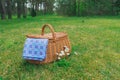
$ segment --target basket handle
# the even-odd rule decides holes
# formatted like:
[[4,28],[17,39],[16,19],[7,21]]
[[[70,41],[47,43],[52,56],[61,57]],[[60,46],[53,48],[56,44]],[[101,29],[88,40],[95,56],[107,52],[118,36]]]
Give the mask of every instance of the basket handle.
[[47,24],[45,24],[42,26],[42,30],[41,35],[44,35],[44,31],[46,27],[49,27],[50,31],[51,30],[54,42],[56,39],[56,37],[55,32],[52,26],[53,25]]

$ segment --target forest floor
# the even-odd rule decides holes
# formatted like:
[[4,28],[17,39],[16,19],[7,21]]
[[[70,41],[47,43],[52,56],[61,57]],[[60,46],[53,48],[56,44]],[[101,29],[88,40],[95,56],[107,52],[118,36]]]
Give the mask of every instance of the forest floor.
[[[0,79],[7,80],[119,80],[120,78],[120,16],[110,17],[71,17],[51,16],[40,16],[33,18],[29,17],[26,19],[16,19],[0,21]],[[49,23],[53,25],[56,32],[63,32],[63,31],[68,33],[72,47],[72,51],[70,56],[68,57],[70,58],[60,60],[49,64],[43,65],[36,65],[30,64],[23,60],[22,57],[22,52],[24,43],[26,38],[25,35],[28,34],[40,34],[42,25],[48,23]],[[46,29],[47,33],[50,30]]]

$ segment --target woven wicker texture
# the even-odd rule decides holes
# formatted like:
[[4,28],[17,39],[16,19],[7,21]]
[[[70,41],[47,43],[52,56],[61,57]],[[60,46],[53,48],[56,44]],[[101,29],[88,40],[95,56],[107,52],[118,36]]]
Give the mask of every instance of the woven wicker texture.
[[[46,25],[43,25],[41,35],[27,35],[28,38],[39,38],[44,39],[44,38],[49,40],[47,49],[46,58],[42,61],[28,60],[27,61],[34,64],[42,64],[49,63],[55,61],[60,58],[62,58],[66,56],[68,56],[68,54],[70,54],[71,49],[70,42],[68,38],[68,37],[67,33],[61,32],[55,32],[52,26],[53,25],[48,24],[44,24]],[[45,34],[44,31],[46,27],[49,27],[50,31],[51,31],[51,33]],[[63,55],[60,54],[63,53]]]

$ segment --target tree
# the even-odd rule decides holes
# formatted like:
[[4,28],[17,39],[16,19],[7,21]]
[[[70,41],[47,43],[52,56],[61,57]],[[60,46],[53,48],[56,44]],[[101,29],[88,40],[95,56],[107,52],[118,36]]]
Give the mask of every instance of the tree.
[[7,9],[8,19],[12,19],[12,1],[11,0],[7,0]]
[[35,9],[32,8],[31,12],[31,16],[34,17],[36,16],[36,12]]
[[85,16],[86,14],[87,9],[86,6],[86,2],[85,1],[77,0],[76,1],[76,12],[77,14],[75,15],[80,16]]
[[111,1],[109,0],[105,1],[101,0],[77,0],[77,11],[79,16],[86,16],[99,15],[111,14]]
[[5,0],[0,0],[0,9],[1,15],[1,19],[6,19],[6,13],[5,4]]
[[35,17],[36,15],[35,6],[36,0],[29,0],[31,4],[31,6],[30,13],[32,17]]
[[22,10],[22,4],[21,0],[17,0],[17,17],[20,18],[21,18]]
[[58,3],[56,10],[57,8],[57,14],[69,16],[73,16],[76,15],[76,0],[56,0],[56,3]]
[[26,5],[26,0],[22,0],[22,7],[21,5],[22,9],[23,18],[26,18],[27,16],[26,6],[25,3]]
[[43,14],[53,14],[53,8],[54,6],[53,5],[55,1],[56,0],[42,0],[41,2],[40,0],[41,6],[42,4],[44,9],[42,10],[43,12]]
[[120,0],[118,0],[114,3],[115,7],[116,13],[118,15],[120,11]]
[[46,13],[49,14],[53,14],[53,5],[55,1],[56,0],[45,0],[46,4]]

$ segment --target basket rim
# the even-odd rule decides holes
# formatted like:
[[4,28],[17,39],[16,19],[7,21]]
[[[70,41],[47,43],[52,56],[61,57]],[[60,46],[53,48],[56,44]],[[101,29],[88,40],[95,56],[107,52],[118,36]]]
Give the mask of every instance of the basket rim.
[[[26,35],[27,38],[31,38],[42,39],[46,39],[53,40],[55,38],[52,37],[52,33],[47,33],[43,35],[39,34],[30,34]],[[66,32],[55,32],[56,38],[57,39],[62,38],[68,36]]]

